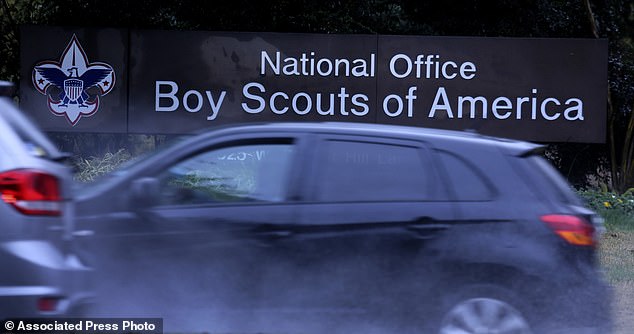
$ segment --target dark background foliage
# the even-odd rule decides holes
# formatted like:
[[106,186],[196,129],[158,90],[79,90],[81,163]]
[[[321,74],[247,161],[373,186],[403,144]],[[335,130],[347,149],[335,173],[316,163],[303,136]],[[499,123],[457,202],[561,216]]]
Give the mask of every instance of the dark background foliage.
[[[607,38],[609,42],[609,63],[608,136],[604,145],[574,144],[550,144],[549,156],[566,177],[577,186],[587,186],[589,175],[593,175],[616,192],[623,192],[634,185],[634,117],[632,111],[634,104],[634,2],[626,0],[448,0],[441,1],[409,0],[355,0],[347,1],[325,0],[211,1],[177,0],[173,1],[141,0],[134,1],[114,0],[99,1],[93,0],[0,0],[0,78],[16,82],[19,78],[19,24],[89,27],[125,27],[150,29],[232,31],[261,31],[340,34],[408,34],[421,35],[556,38]],[[165,139],[115,135],[76,135],[52,134],[63,148],[78,155],[116,153],[120,147],[127,147],[134,153]]]

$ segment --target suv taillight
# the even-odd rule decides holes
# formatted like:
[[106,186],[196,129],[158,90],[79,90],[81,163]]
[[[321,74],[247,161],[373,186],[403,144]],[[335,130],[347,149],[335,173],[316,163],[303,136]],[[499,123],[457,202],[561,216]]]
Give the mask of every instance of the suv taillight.
[[570,244],[580,246],[596,246],[595,231],[594,226],[581,217],[573,215],[552,214],[541,216],[541,220],[555,232],[560,237]]
[[54,176],[42,171],[27,169],[22,169],[0,173],[0,195],[3,201],[11,205],[20,212],[27,215],[45,215],[56,216],[61,215],[61,210],[62,206],[58,179]]

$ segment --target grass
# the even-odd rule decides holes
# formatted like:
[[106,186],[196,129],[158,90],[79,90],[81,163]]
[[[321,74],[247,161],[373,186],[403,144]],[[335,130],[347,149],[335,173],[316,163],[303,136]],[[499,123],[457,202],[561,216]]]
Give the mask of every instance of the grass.
[[601,262],[605,269],[608,280],[612,283],[629,282],[634,282],[634,231],[626,231],[618,230],[607,232],[603,237],[600,247]]
[[605,219],[608,230],[616,232],[625,231],[634,232],[634,214],[629,214],[620,210],[602,210],[598,212],[600,212],[601,216]]
[[101,157],[91,157],[87,159],[79,158],[74,161],[76,171],[74,176],[75,180],[82,182],[89,182],[100,176],[115,170],[121,164],[131,159],[131,155],[124,149],[121,149],[114,153],[108,153]]
[[603,212],[608,230],[604,235],[601,241],[599,251],[601,264],[605,271],[607,280],[613,287],[614,299],[613,306],[613,310],[615,325],[615,334],[622,334],[631,333],[634,326],[634,217],[615,211]]

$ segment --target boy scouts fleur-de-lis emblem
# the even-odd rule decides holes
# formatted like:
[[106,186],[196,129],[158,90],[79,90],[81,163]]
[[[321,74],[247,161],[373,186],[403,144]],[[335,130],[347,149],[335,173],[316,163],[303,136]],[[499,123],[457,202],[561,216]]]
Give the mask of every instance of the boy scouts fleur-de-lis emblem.
[[87,117],[97,112],[101,97],[107,94],[113,89],[115,82],[115,73],[111,65],[101,62],[89,63],[85,53],[74,34],[71,40],[62,54],[59,62],[53,61],[44,61],[37,64],[34,68],[32,74],[32,81],[36,89],[41,93],[47,96],[49,111],[58,116],[65,116],[74,127],[82,116]]

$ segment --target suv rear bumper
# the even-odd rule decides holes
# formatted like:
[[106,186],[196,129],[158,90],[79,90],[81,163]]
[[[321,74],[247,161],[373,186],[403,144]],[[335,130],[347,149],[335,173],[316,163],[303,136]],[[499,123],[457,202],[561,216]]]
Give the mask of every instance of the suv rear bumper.
[[[92,269],[84,265],[74,254],[64,254],[48,242],[37,240],[25,240],[0,243],[0,263],[5,274],[0,280],[0,318],[15,317],[39,317],[80,315],[94,300],[91,284]],[[11,272],[20,273],[12,276]]]

